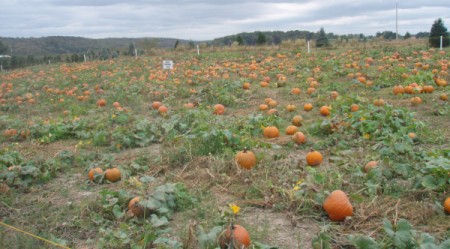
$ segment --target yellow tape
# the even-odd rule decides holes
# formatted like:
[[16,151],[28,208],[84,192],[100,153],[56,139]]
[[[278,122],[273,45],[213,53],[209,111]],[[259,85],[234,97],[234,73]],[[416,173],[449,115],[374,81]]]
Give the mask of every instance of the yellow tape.
[[27,235],[43,241],[58,247],[66,249],[70,249],[70,248],[56,243],[52,241],[50,241],[46,239],[30,233],[22,230],[18,228],[12,226],[4,223],[1,221],[0,220],[0,225],[2,225],[13,230],[23,233]]

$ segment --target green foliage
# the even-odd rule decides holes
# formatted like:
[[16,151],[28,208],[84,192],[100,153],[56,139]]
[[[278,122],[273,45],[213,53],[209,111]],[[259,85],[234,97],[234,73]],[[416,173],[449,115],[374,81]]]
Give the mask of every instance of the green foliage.
[[318,34],[316,41],[316,47],[329,47],[330,45],[330,43],[328,39],[324,30],[324,28],[321,28]]
[[259,31],[258,36],[256,40],[256,45],[264,45],[267,41],[266,37],[261,31],[260,33]]
[[370,237],[362,235],[353,235],[349,236],[349,241],[357,248],[366,249],[391,248],[403,249],[436,248],[436,249],[443,248],[448,248],[450,245],[450,239],[446,240],[441,243],[437,243],[434,237],[426,233],[419,233],[413,229],[410,223],[404,219],[399,219],[396,223],[392,223],[387,220],[384,220],[383,225],[383,233],[379,240],[375,240]]
[[443,37],[442,41],[443,45],[441,46],[446,47],[450,45],[450,40],[449,35],[445,26],[441,18],[435,20],[431,28],[429,38],[429,43],[431,47],[439,48],[440,46],[440,39],[441,35]]

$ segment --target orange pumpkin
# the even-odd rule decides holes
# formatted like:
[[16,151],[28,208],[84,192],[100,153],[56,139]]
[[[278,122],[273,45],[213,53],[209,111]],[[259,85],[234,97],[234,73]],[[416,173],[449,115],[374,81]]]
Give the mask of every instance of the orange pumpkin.
[[306,143],[306,136],[301,132],[296,132],[292,137],[295,143],[299,145],[302,144]]
[[103,170],[101,168],[97,167],[97,168],[90,169],[88,173],[88,176],[90,181],[94,181],[95,177],[95,175],[99,174],[103,174]]
[[292,120],[292,124],[296,126],[302,126],[303,118],[301,115],[297,115],[293,117]]
[[333,91],[330,93],[330,97],[333,99],[336,99],[339,95],[337,91]]
[[448,98],[447,94],[444,93],[440,95],[439,99],[443,101],[447,101],[448,99]]
[[269,126],[264,128],[263,133],[264,137],[269,138],[274,138],[279,136],[279,131],[277,127],[273,126]]
[[311,103],[308,103],[304,104],[304,110],[309,112],[310,111],[313,109],[313,105]]
[[396,95],[403,94],[405,91],[403,87],[404,86],[398,85],[396,86],[394,86],[393,91],[394,95]]
[[246,90],[250,89],[250,85],[251,87],[250,83],[246,82],[244,83],[243,84],[243,89]]
[[[219,239],[220,247],[221,249],[234,248],[244,249],[249,247],[251,242],[249,233],[247,231],[243,226],[237,225],[233,225],[232,231],[233,235],[232,237],[231,234],[230,227],[226,227],[228,228],[221,234]],[[234,242],[234,245],[230,244]]]
[[121,173],[120,169],[116,168],[110,168],[105,171],[105,176],[106,180],[113,182],[116,182],[120,180],[121,178]]
[[317,151],[311,150],[313,151],[308,152],[306,156],[306,161],[308,166],[318,166],[322,163],[323,159],[323,157],[321,153]]
[[162,105],[158,108],[158,112],[161,114],[166,114],[168,110],[168,108],[166,106]]
[[447,197],[445,201],[444,202],[444,209],[447,214],[450,214],[450,197]]
[[301,92],[300,88],[293,88],[291,91],[291,93],[297,95],[301,93]]
[[242,151],[237,153],[235,157],[235,159],[238,165],[243,168],[248,170],[252,168],[252,167],[256,165],[256,157],[252,151],[247,151],[249,150],[245,149]]
[[296,110],[296,106],[293,104],[288,104],[286,107],[286,108],[288,112],[292,112]]
[[323,204],[323,208],[327,213],[331,220],[336,221],[341,221],[345,220],[346,217],[352,216],[353,212],[353,208],[347,196],[343,191],[339,190],[335,190],[326,198]]
[[350,107],[351,112],[355,112],[359,110],[359,105],[356,104],[352,104]]
[[261,104],[259,107],[260,110],[263,111],[268,109],[268,105],[265,104]]
[[128,206],[128,210],[130,210],[134,216],[139,217],[143,216],[145,212],[144,207],[143,208],[140,204],[139,206],[140,197],[135,197],[131,199]]
[[427,85],[423,87],[423,92],[428,93],[432,93],[434,91],[434,87],[430,85]]
[[377,161],[369,161],[364,167],[364,171],[367,173],[368,172],[372,169],[377,167],[378,163]]
[[417,106],[421,104],[422,103],[422,99],[419,97],[417,96],[410,99],[410,101],[412,106]]
[[373,102],[375,106],[379,106],[380,107],[385,105],[385,101],[381,98],[374,100],[374,102]]
[[162,104],[162,103],[158,101],[154,101],[152,104],[152,108],[155,110],[157,110]]
[[[96,106],[103,107],[106,105],[106,100],[104,99],[99,99],[96,104],[98,105]],[[78,98],[79,100],[82,98]],[[83,99],[84,101],[84,96]],[[78,97],[80,97],[79,95]]]
[[214,106],[214,110],[213,113],[217,115],[223,115],[225,111],[225,107],[221,104],[217,104]]
[[297,131],[297,127],[298,126],[290,125],[286,127],[285,131],[286,135],[292,135]]
[[321,112],[319,113],[323,116],[327,116],[331,114],[331,108],[328,106],[322,106],[319,111]]

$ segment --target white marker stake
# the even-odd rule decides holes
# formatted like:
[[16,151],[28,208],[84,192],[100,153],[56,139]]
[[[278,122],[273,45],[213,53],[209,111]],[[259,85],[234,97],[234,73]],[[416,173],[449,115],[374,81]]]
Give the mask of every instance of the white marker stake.
[[308,41],[307,44],[307,49],[309,55],[310,52],[310,41]]
[[135,49],[135,57],[137,60],[137,49]]
[[84,56],[84,62],[88,61],[87,60],[85,53]]
[[440,50],[442,50],[443,44],[443,36],[440,36]]
[[197,43],[197,53],[199,56],[199,45]]

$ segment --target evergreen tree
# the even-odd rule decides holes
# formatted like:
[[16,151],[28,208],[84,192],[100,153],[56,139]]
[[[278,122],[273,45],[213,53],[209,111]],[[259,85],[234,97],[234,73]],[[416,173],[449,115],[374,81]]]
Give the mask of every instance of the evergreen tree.
[[411,34],[408,32],[406,32],[404,38],[405,39],[410,39],[411,38]]
[[450,41],[449,40],[449,35],[445,26],[441,18],[440,18],[436,20],[435,21],[432,26],[431,29],[429,37],[429,43],[431,47],[440,47],[440,36],[442,36],[443,37],[442,44],[443,47],[449,46]]
[[129,44],[128,55],[133,56],[135,55],[135,47],[134,42],[132,42]]
[[0,55],[3,55],[8,49],[9,48],[0,41]]
[[179,40],[176,40],[176,41],[174,45],[174,49],[176,50],[179,44]]
[[258,35],[256,42],[256,45],[263,45],[267,42],[266,37],[262,32],[259,32]]
[[238,35],[236,41],[237,41],[239,46],[244,45],[244,41],[241,35]]
[[324,28],[321,28],[319,32],[318,36],[316,40],[316,47],[326,47],[330,46],[329,40],[328,39],[324,30]]

